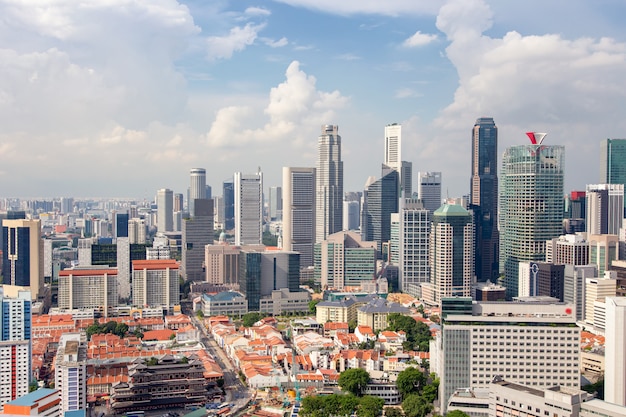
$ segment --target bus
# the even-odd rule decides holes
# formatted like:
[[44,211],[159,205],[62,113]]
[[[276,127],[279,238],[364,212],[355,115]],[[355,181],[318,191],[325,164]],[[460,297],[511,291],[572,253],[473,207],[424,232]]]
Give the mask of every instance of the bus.
[[223,415],[228,413],[229,411],[230,413],[230,404],[226,402],[218,406],[216,410],[215,409],[216,415]]
[[130,411],[132,412],[128,412],[124,415],[127,417],[145,417],[145,412],[143,411]]

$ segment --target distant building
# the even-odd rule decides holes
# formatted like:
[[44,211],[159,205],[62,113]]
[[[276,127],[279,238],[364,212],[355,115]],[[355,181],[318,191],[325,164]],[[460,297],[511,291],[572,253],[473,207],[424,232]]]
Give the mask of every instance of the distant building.
[[376,242],[378,251],[382,251],[382,245],[390,240],[391,232],[391,213],[398,213],[399,185],[399,173],[395,170],[387,166],[383,165],[381,178],[377,180],[368,180],[363,195],[363,202],[361,228],[362,240]]
[[118,272],[117,268],[102,266],[89,266],[85,267],[77,267],[70,269],[66,269],[59,272],[59,279],[58,304],[59,308],[68,310],[81,309],[93,309],[98,310],[102,313],[104,317],[108,317],[110,309],[118,306]]
[[172,190],[164,188],[157,191],[157,231],[162,233],[174,230],[173,216],[174,210],[174,199]]
[[624,184],[592,184],[586,186],[586,230],[589,235],[608,234],[618,235],[622,225],[622,221],[624,217]]
[[173,314],[175,306],[180,306],[180,295],[179,268],[178,263],[174,260],[140,260],[132,262],[133,274],[133,298],[132,302],[134,306],[141,307],[160,307],[167,311],[169,314]]
[[[399,213],[391,215],[392,223],[392,234],[394,234],[393,229],[397,226],[397,242],[393,238],[391,242],[392,252],[392,263],[398,265],[400,277],[400,289],[414,296],[420,295],[421,291],[418,287],[422,284],[430,281],[429,249],[430,221],[430,214],[420,200],[410,199],[405,199],[401,204]],[[393,256],[395,246],[397,246],[398,260]]]
[[341,159],[341,137],[338,133],[338,125],[323,125],[318,140],[318,159],[316,169],[316,239],[316,243],[323,242],[329,235],[342,231],[343,211],[343,163]]
[[626,184],[626,139],[606,139],[601,142],[600,155],[600,182],[610,184]]
[[442,205],[442,197],[441,192],[442,176],[441,172],[418,172],[417,183],[417,188],[418,198],[423,201],[424,206],[431,214]]
[[269,187],[268,209],[269,219],[271,221],[279,220],[278,221],[282,220],[283,200],[282,187],[279,186]]
[[297,167],[283,167],[283,183],[282,187],[283,197],[282,215],[283,219],[283,231],[282,236],[283,250],[300,252],[300,267],[305,268],[313,265],[313,251],[315,240],[316,228],[315,224],[316,218],[315,208],[316,172],[315,168]]
[[195,216],[184,220],[182,234],[182,259],[181,266],[183,277],[188,280],[197,281],[202,281],[205,277],[205,273],[203,269],[203,264],[205,256],[205,245],[213,243],[214,238],[213,223],[214,218],[212,200],[202,199],[198,199],[194,204]]
[[235,245],[255,245],[262,244],[263,224],[263,175],[260,171],[254,174],[243,174],[237,171],[234,176],[234,198],[235,220]]
[[240,247],[223,244],[210,244],[205,246],[205,263],[206,281],[213,284],[223,284],[230,285],[239,283],[239,259]]
[[192,168],[190,171],[190,184],[188,202],[189,209],[189,213],[192,217],[196,217],[195,202],[196,199],[207,199],[206,190],[206,170],[203,168]]

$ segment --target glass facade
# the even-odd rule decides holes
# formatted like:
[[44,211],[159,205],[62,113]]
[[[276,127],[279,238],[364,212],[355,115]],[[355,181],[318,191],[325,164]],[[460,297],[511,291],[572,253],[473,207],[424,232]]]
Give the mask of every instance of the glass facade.
[[615,184],[626,184],[626,139],[606,139],[601,142],[600,163],[600,183]]
[[261,283],[261,270],[262,254],[259,252],[248,252],[242,251],[240,254],[240,291],[246,296],[248,303],[248,311],[260,311]]
[[364,194],[363,221],[363,235],[362,240],[376,242],[378,251],[381,252],[382,244],[389,241],[391,236],[391,213],[398,213],[398,206],[399,176],[397,171],[390,169],[383,169],[383,176],[368,187]]

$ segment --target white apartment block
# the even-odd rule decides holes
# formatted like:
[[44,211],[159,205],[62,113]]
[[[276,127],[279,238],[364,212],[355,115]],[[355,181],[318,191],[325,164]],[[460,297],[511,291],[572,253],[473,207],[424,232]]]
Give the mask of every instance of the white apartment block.
[[605,401],[626,407],[626,297],[606,297],[605,367]]
[[87,356],[87,350],[85,342],[80,334],[76,333],[66,333],[61,336],[55,362],[55,388],[59,390],[61,399],[60,406],[60,417],[67,411],[82,410],[87,410],[87,390],[86,386],[87,376],[86,362]]
[[29,387],[31,372],[31,355],[30,340],[4,340],[0,342],[0,408],[6,403],[29,393]]
[[67,269],[59,272],[58,308],[66,310],[81,309],[100,309],[105,318],[108,314],[109,309],[118,306],[118,294],[117,269],[104,266],[91,266],[89,267],[76,267],[71,269]]
[[585,314],[584,321],[589,324],[595,325],[595,320],[596,302],[604,302],[605,297],[614,297],[616,294],[616,280],[605,277],[606,278],[598,278],[586,279],[585,288]]
[[179,266],[175,260],[135,260],[132,265],[133,271],[133,305],[139,307],[162,307],[172,313],[175,306],[180,305]]
[[446,404],[455,390],[468,387],[477,388],[488,387],[494,377],[499,376],[509,381],[537,388],[545,388],[557,385],[578,389],[580,385],[580,329],[576,324],[574,306],[570,304],[537,302],[473,303],[472,314],[447,314],[441,333],[431,345],[431,363],[441,379],[440,398],[442,404]]

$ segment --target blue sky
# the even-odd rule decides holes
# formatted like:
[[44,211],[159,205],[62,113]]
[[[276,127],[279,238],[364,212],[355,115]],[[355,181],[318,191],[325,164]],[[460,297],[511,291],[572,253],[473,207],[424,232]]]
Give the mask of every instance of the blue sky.
[[619,18],[626,15],[626,3],[614,1],[397,0],[282,0],[276,1],[72,0],[18,1],[0,1],[0,180],[2,197],[106,196],[152,199],[158,188],[166,187],[185,193],[191,167],[206,167],[208,182],[219,196],[221,183],[236,171],[251,173],[262,167],[266,187],[281,184],[281,166],[315,166],[317,137],[322,124],[337,124],[342,138],[346,191],[360,191],[369,176],[379,176],[383,153],[383,126],[394,121],[403,125],[403,159],[413,162],[414,170],[442,170],[445,192],[453,197],[468,193],[470,166],[470,131],[477,116],[493,116],[499,128],[499,154],[510,145],[527,143],[524,131],[548,131],[546,143],[566,146],[566,192],[598,181],[599,141],[607,137],[626,137],[626,30]]

